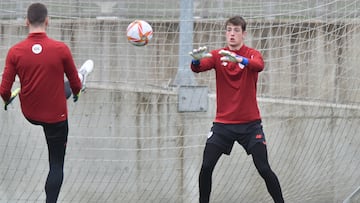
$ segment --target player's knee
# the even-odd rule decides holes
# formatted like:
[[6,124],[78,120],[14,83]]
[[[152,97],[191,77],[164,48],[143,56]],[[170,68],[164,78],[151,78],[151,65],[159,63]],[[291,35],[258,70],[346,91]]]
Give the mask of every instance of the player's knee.
[[269,165],[265,165],[265,164],[263,165],[258,167],[257,169],[260,175],[264,178],[265,178],[269,177],[273,175],[273,171],[271,169]]
[[50,168],[48,178],[49,181],[57,184],[62,182],[63,180],[64,175],[63,170],[63,166],[60,164],[50,164]]
[[213,166],[212,168],[211,164],[203,163],[201,169],[200,173],[205,175],[206,174],[211,174],[213,169],[212,170]]
[[258,172],[263,178],[267,177],[273,173],[270,166],[268,162],[264,161],[260,161],[259,159],[255,159],[254,161],[256,168]]

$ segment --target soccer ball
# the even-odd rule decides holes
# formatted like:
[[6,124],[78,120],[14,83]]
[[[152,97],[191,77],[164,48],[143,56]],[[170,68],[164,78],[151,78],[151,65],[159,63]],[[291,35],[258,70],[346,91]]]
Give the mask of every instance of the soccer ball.
[[138,46],[143,46],[147,44],[151,39],[153,35],[153,31],[151,26],[150,25],[150,24],[143,20],[136,20],[134,21],[128,25],[127,30],[127,38],[129,42],[133,45]]

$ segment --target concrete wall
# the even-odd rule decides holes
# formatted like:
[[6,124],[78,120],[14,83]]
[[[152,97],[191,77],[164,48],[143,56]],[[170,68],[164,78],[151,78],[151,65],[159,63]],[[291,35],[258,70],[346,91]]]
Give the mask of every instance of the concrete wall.
[[[356,92],[360,82],[354,76],[360,75],[360,70],[358,66],[358,59],[360,55],[360,26],[357,22],[349,23],[337,22],[330,24],[318,22],[308,23],[301,23],[289,21],[250,21],[246,41],[249,46],[257,48],[263,53],[266,66],[259,79],[259,95],[266,97],[276,97],[296,99],[310,99],[347,104],[356,103],[360,100],[360,95]],[[133,86],[140,87],[149,85],[167,88],[171,85],[176,75],[179,63],[178,50],[179,29],[177,22],[161,21],[150,22],[154,29],[154,38],[147,47],[136,47],[129,44],[126,39],[126,29],[129,20],[52,20],[50,24],[48,31],[50,37],[66,42],[72,50],[76,63],[79,67],[86,59],[90,58],[94,60],[96,68],[89,84],[94,87],[118,88],[122,86]],[[224,40],[223,25],[218,22],[204,22],[200,21],[194,25],[194,47],[207,45],[210,50],[224,46]],[[4,60],[8,47],[27,36],[27,31],[22,22],[16,21],[4,21],[1,30],[0,51],[0,63],[4,64]],[[215,91],[215,76],[212,72],[195,75],[199,84],[209,86],[211,93]]]
[[[196,75],[199,83],[211,87],[208,97],[209,109],[205,112],[178,112],[178,89],[167,85],[176,74],[177,55],[176,34],[167,34],[178,29],[174,24],[160,23],[154,26],[157,30],[153,43],[140,49],[126,44],[123,29],[127,23],[116,21],[54,21],[48,35],[65,41],[73,51],[77,65],[89,57],[95,61],[95,72],[89,79],[89,90],[81,96],[79,103],[68,102],[70,130],[64,183],[60,197],[61,202],[197,202],[198,194],[197,178],[200,169],[203,147],[215,113],[215,98],[212,72]],[[286,200],[292,203],[319,203],[340,202],[359,186],[360,149],[359,128],[360,120],[357,58],[359,43],[358,27],[354,25],[343,26],[347,34],[345,38],[340,34],[322,34],[327,26],[320,26],[315,31],[304,25],[311,35],[293,36],[294,30],[280,25],[272,31],[257,30],[254,25],[248,37],[248,44],[263,50],[268,69],[261,74],[259,85],[259,99],[268,146],[270,162],[281,182]],[[30,125],[20,113],[19,101],[15,100],[8,111],[0,111],[0,202],[44,202],[43,186],[48,168],[46,144],[41,128]],[[264,183],[257,173],[251,159],[239,145],[235,145],[231,156],[223,156],[214,172],[213,202],[271,202]],[[3,57],[10,44],[26,35],[26,29],[19,24],[3,22],[0,45]],[[209,32],[200,38],[200,33],[195,35],[195,45],[210,43],[209,48],[221,46],[222,42],[208,43],[223,39],[218,33]],[[313,37],[312,44],[299,42],[306,36]],[[310,47],[319,47],[306,54],[301,51]],[[199,30],[208,25],[199,23],[195,26]],[[260,40],[259,36],[269,36],[268,40]],[[342,47],[341,53],[337,47]]]

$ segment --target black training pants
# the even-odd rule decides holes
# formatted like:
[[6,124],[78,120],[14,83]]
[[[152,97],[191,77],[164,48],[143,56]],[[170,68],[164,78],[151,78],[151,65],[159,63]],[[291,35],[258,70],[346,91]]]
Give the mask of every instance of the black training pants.
[[68,135],[68,121],[66,120],[61,122],[55,123],[47,123],[34,121],[27,119],[33,124],[42,126],[44,131],[48,149],[49,167],[49,172],[46,181],[45,185],[46,199],[46,203],[56,203],[57,201],[60,190],[63,180],[63,174],[64,160],[66,148],[67,139]]
[[[266,145],[260,143],[256,143],[251,150],[253,161],[259,173],[264,180],[266,184],[268,191],[272,197],[275,203],[282,203],[284,202],[280,185],[277,177],[273,171],[272,171],[268,162],[267,152]],[[209,143],[205,147],[203,157],[203,161],[199,177],[199,190],[200,194],[199,201],[201,203],[208,203],[210,198],[211,189],[212,181],[212,174],[216,164],[223,153],[220,148],[213,144]]]

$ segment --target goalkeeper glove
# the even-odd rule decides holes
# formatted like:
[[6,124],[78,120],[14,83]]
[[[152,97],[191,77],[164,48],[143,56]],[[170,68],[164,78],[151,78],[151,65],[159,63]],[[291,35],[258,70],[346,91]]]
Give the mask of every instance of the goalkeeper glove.
[[5,112],[7,110],[7,106],[11,103],[20,92],[20,88],[17,88],[13,91],[12,92],[9,100],[5,102],[4,108]]
[[221,50],[220,49],[219,54],[223,56],[223,57],[220,58],[221,61],[233,62],[237,63],[241,63],[243,65],[247,65],[248,63],[248,59],[244,57],[238,55],[232,52],[225,50]]
[[81,91],[79,91],[79,93],[75,95],[74,93],[73,95],[73,102],[77,102],[81,94]]
[[207,58],[212,57],[212,54],[207,52],[207,48],[205,45],[204,47],[200,47],[197,49],[195,49],[191,52],[188,53],[193,57],[193,61],[191,62],[195,65],[198,65],[199,64],[201,59],[203,58]]

